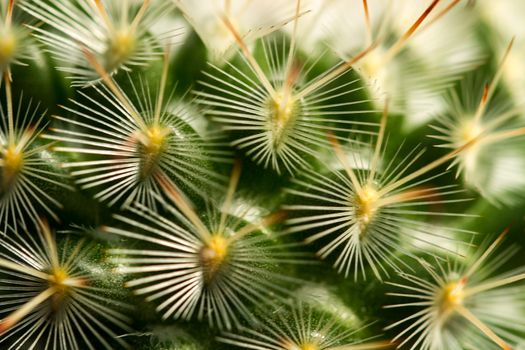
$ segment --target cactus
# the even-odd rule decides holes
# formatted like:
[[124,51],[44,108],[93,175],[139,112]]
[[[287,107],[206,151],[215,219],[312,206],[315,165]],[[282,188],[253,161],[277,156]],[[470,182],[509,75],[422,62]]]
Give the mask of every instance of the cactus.
[[205,0],[1,0],[0,42],[0,348],[4,349],[273,350],[349,350],[410,349],[415,350],[520,349],[525,346],[525,260],[520,253],[525,246],[525,113],[522,106],[525,92],[525,45],[521,23],[525,9],[517,0],[385,0]]

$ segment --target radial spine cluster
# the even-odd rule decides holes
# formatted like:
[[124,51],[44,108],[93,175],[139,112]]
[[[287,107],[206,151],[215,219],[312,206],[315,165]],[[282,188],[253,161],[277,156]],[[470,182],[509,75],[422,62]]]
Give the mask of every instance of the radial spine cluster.
[[513,0],[0,0],[0,348],[11,350],[212,350],[368,350],[391,349],[428,350],[525,350],[525,172],[525,5]]

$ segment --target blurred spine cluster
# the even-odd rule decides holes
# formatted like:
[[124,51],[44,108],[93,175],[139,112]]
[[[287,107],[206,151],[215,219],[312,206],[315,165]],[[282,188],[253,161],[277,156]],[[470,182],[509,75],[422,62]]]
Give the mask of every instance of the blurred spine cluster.
[[519,250],[525,245],[525,39],[525,7],[514,0],[275,0],[1,0],[0,43],[0,349],[118,349],[163,350],[249,349],[256,350],[369,350],[382,349],[463,350],[520,349],[525,346],[525,260]]

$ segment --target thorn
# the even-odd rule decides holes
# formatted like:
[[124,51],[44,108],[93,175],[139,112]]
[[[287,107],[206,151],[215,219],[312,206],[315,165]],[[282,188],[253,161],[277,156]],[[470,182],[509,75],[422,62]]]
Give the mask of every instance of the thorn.
[[131,30],[131,32],[136,32],[137,28],[144,16],[150,4],[151,0],[143,0],[143,4],[137,13],[130,26]]
[[384,107],[380,123],[380,128],[377,139],[373,157],[370,167],[370,172],[368,181],[369,185],[371,184],[374,179],[377,170],[383,141],[385,133],[388,116],[389,110],[389,100],[387,96],[384,103]]
[[501,59],[497,70],[490,84],[485,85],[483,95],[473,120],[479,121],[483,115],[486,109],[487,105],[495,91],[497,87],[498,83],[501,78],[503,74],[503,68],[505,64],[512,49],[514,43],[515,37],[513,37],[509,43]]
[[223,23],[232,35],[234,37],[235,41],[250,64],[250,65],[254,70],[257,76],[267,91],[272,97],[276,95],[275,90],[250,51],[248,47],[239,33],[228,17],[225,14],[222,18]]
[[6,18],[5,26],[9,29],[12,23],[13,12],[14,4],[15,0],[9,0],[8,7],[7,11]]
[[81,45],[81,47],[80,48],[84,56],[90,65],[93,67],[103,80],[109,79],[109,75],[105,69],[98,61],[95,56],[92,52],[88,50],[86,46]]
[[110,90],[116,98],[118,102],[120,102],[136,124],[142,129],[146,129],[147,128],[143,119],[127,97],[100,62],[97,59],[94,54],[90,51],[84,46],[80,44],[80,48],[87,61],[100,77],[104,83]]
[[467,283],[469,279],[467,276],[463,276],[458,282],[458,284],[462,287],[464,287]]
[[497,241],[499,242],[505,238],[509,232],[513,225],[514,224],[510,224],[500,233],[496,240]]
[[429,5],[412,25],[400,38],[385,54],[384,59],[385,63],[387,61],[397,54],[399,51],[408,40],[413,35],[423,22],[430,14],[441,0],[433,0],[433,2]]
[[288,73],[285,80],[285,86],[286,90],[291,91],[298,79],[302,69],[302,67],[299,63],[294,61],[294,62],[290,64],[290,69],[289,67]]
[[402,43],[412,36],[413,34],[418,28],[421,24],[428,16],[434,9],[440,1],[441,0],[434,0],[425,10],[418,18],[413,24],[404,34],[400,39],[401,43]]
[[5,319],[0,321],[0,334],[2,334],[8,330],[11,329],[14,324],[11,320],[7,319]]
[[86,288],[90,286],[90,280],[87,278],[72,278],[68,283],[64,283],[67,285],[72,287],[81,288]]
[[224,0],[224,13],[228,16],[230,16],[231,12],[231,0]]
[[54,287],[49,287],[32,298],[24,304],[0,321],[0,334],[2,334],[10,329],[42,303],[52,296],[56,291]]
[[466,273],[465,274],[466,278],[472,275],[483,263],[492,253],[505,237],[508,233],[510,231],[511,225],[510,225],[502,231],[498,236],[488,247],[470,267]]
[[377,201],[377,206],[382,207],[396,203],[396,204],[410,201],[422,198],[434,197],[439,196],[439,192],[435,188],[431,187],[417,187],[412,189],[404,191],[388,196],[381,198]]
[[371,24],[369,11],[368,2],[367,0],[362,0],[365,18],[365,23],[367,31],[367,42],[370,44],[372,41],[372,29]]
[[488,94],[489,90],[489,85],[487,82],[484,87],[484,89],[482,98],[482,102],[484,105],[487,101]]
[[241,162],[239,159],[235,159],[233,167],[231,174],[226,196],[221,209],[221,213],[218,231],[222,233],[224,231],[228,214],[230,212],[233,200],[234,195],[239,181],[241,172]]
[[384,187],[378,192],[380,196],[382,196],[396,189],[414,179],[425,174],[446,162],[452,159],[479,141],[480,137],[478,136],[461,146],[453,150],[441,157],[424,166],[392,183],[389,184]]
[[299,21],[301,4],[301,0],[296,0],[296,8],[294,16],[293,26],[293,30],[291,38],[291,41],[288,54],[287,65],[285,72],[286,72],[286,78],[285,80],[286,84],[290,83],[295,81],[295,77],[291,82],[289,79],[293,72],[291,71],[295,68],[293,67],[294,61],[294,57],[296,49],[297,30]]
[[244,226],[237,231],[231,236],[228,239],[229,244],[257,230],[262,227],[266,227],[274,223],[278,222],[282,220],[284,216],[282,212],[278,211],[265,217],[259,222],[250,223]]
[[46,217],[42,216],[41,216],[37,218],[37,220],[39,224],[41,229],[47,231],[49,231],[50,230],[49,223]]
[[288,212],[285,210],[279,210],[265,217],[262,221],[262,226],[269,226],[273,224],[283,222],[286,218],[288,216]]
[[169,71],[170,45],[168,44],[164,52],[163,58],[164,60],[162,69],[161,78],[159,84],[158,98],[156,104],[155,112],[154,117],[155,124],[159,124],[160,120],[162,108],[164,101],[163,102],[167,81],[168,73]]
[[106,24],[107,27],[110,31],[114,31],[114,28],[109,16],[102,2],[102,0],[94,0],[95,2],[96,7],[98,10],[103,19]]
[[333,69],[329,71],[318,79],[313,81],[300,91],[296,94],[295,98],[298,100],[302,98],[315,91],[339,76],[347,71],[369,53],[375,49],[379,45],[379,41],[375,40],[371,45],[367,47],[352,58],[346,61],[341,62],[340,64]]
[[327,136],[330,143],[331,143],[335,153],[337,157],[343,166],[347,173],[351,181],[355,191],[359,196],[362,192],[362,187],[359,180],[354,172],[352,167],[349,163],[346,155],[343,150],[341,146],[332,132],[329,132]]
[[492,341],[499,346],[504,350],[512,350],[512,347],[509,345],[500,337],[488,326],[484,322],[479,319],[468,309],[462,305],[458,305],[455,310],[463,317],[482,332]]
[[426,25],[420,29],[422,30],[426,29],[434,23],[445,15],[457,5],[462,0],[454,0],[442,10],[434,17],[426,23]]
[[192,205],[179,191],[176,185],[162,172],[155,173],[155,178],[158,182],[161,187],[176,206],[188,220],[192,223],[195,228],[197,234],[204,240],[209,239],[210,235],[209,231],[196,213]]

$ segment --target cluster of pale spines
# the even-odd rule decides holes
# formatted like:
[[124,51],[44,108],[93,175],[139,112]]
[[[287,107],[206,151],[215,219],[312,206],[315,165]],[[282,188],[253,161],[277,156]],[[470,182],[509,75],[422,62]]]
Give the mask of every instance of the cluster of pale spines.
[[97,0],[81,0],[61,1],[56,3],[38,0],[25,2],[21,4],[22,9],[47,25],[53,28],[57,32],[38,26],[29,26],[35,33],[35,37],[41,40],[49,49],[54,58],[62,65],[58,68],[67,73],[73,80],[73,85],[84,85],[100,78],[100,75],[86,59],[83,51],[88,50],[105,70],[111,75],[121,70],[131,71],[133,67],[144,67],[161,56],[165,45],[178,33],[174,30],[168,31],[162,35],[153,36],[149,31],[150,27],[166,13],[173,9],[170,2],[160,2],[127,0],[117,2]]
[[97,248],[82,241],[72,245],[66,240],[59,246],[47,222],[39,221],[38,225],[30,231],[22,228],[6,231],[0,243],[0,271],[2,275],[2,306],[0,326],[0,344],[7,349],[26,349],[33,348],[56,349],[111,349],[118,344],[121,348],[129,348],[126,342],[118,337],[122,331],[129,332],[133,329],[129,326],[131,319],[115,309],[129,307],[111,298],[111,290],[100,285],[100,278],[107,279],[109,272],[101,273],[100,261],[92,260]]
[[273,1],[262,6],[257,1],[234,1],[214,0],[205,3],[188,0],[172,0],[181,11],[186,19],[207,47],[209,59],[212,63],[221,65],[225,62],[225,58],[230,58],[235,51],[235,40],[223,18],[225,14],[232,21],[236,29],[246,42],[251,42],[272,32],[281,29],[284,24],[293,20],[293,15],[294,2],[282,1]]
[[318,310],[315,303],[310,303],[300,300],[280,307],[277,312],[265,314],[265,321],[255,329],[241,328],[241,333],[224,332],[218,339],[220,342],[228,344],[236,348],[266,350],[375,350],[391,348],[391,344],[386,341],[361,340],[355,335],[362,329],[350,329],[346,328],[340,313],[333,314],[325,310]]
[[[131,331],[129,318],[107,307],[118,303],[106,296],[112,290],[98,287],[94,282],[102,267],[99,260],[86,272],[86,265],[91,259],[88,248],[79,244],[72,249],[57,246],[49,228],[39,217],[45,214],[57,221],[56,208],[62,205],[46,191],[50,184],[70,190],[64,175],[57,171],[58,163],[52,155],[53,148],[39,140],[48,122],[42,122],[46,114],[39,115],[38,106],[33,110],[32,105],[21,98],[19,103],[13,101],[11,64],[25,64],[22,60],[31,40],[17,32],[22,24],[13,23],[14,1],[9,1],[1,38],[12,41],[2,47],[2,84],[6,97],[1,112],[2,119],[1,148],[2,158],[0,164],[2,173],[0,217],[2,222],[2,273],[6,276],[2,281],[4,285],[3,304],[9,306],[3,310],[1,342],[11,349],[34,348],[88,349],[128,347],[119,333]],[[139,102],[142,109],[138,111],[107,71],[115,73],[127,63],[134,64],[134,60],[128,61],[112,50],[109,55],[117,55],[118,61],[100,63],[93,48],[80,44],[76,49],[83,54],[84,60],[106,85],[101,88],[95,87],[123,116],[120,127],[126,116],[129,124],[122,127],[129,137],[125,151],[144,159],[129,176],[135,191],[131,200],[149,201],[154,191],[150,188],[146,191],[137,186],[145,178],[152,179],[158,175],[157,163],[167,147],[173,153],[173,145],[168,144],[167,137],[177,132],[178,120],[164,107],[166,71],[154,104],[151,98]],[[144,24],[140,29],[132,28],[130,35],[144,35]],[[105,10],[103,2],[91,2],[102,14]],[[71,129],[61,131],[65,134],[77,136],[83,135]],[[191,176],[197,177],[198,165],[193,165]],[[101,113],[108,111],[108,107],[98,103]],[[204,156],[194,153],[192,163]],[[181,148],[177,144],[177,151],[186,151],[189,147]],[[85,70],[73,71],[84,77]],[[101,140],[91,134],[85,138]],[[142,52],[149,61],[152,55]],[[135,51],[134,45],[125,48]],[[141,85],[142,92],[149,89]],[[35,27],[36,32],[46,33]],[[113,160],[105,164],[119,163]]]
[[[446,104],[441,101],[439,95],[456,80],[460,79],[463,73],[475,68],[482,62],[482,53],[472,33],[473,17],[467,14],[468,10],[461,7],[460,1],[423,1],[413,2],[409,0],[389,1],[361,1],[327,0],[329,1],[305,0],[305,5],[313,10],[311,16],[304,16],[304,22],[299,33],[299,41],[311,50],[321,50],[327,45],[342,58],[352,57],[373,44],[369,53],[353,66],[370,86],[368,91],[375,99],[374,104],[380,108],[386,95],[390,101],[390,108],[393,113],[400,113],[406,116],[405,129],[413,129],[426,123],[437,113],[442,112]],[[429,4],[433,11],[415,27],[414,19],[423,14]]]
[[[175,179],[176,184],[195,193],[203,195],[217,186],[223,179],[210,170],[212,155],[214,161],[220,162],[225,153],[212,148],[219,144],[205,143],[197,132],[190,127],[191,118],[181,105],[173,107],[173,100],[165,93],[168,70],[169,57],[166,53],[159,85],[156,96],[152,96],[148,87],[141,81],[137,86],[130,80],[136,103],[127,95],[91,53],[86,51],[86,58],[99,73],[103,83],[103,87],[93,86],[100,100],[80,92],[87,102],[72,101],[76,108],[64,108],[79,117],[75,120],[59,116],[55,117],[68,126],[63,128],[51,128],[52,133],[44,136],[49,139],[64,142],[65,146],[55,147],[55,151],[61,152],[86,154],[92,158],[62,164],[63,168],[80,169],[70,172],[82,189],[96,189],[95,199],[106,201],[111,205],[121,202],[121,207],[126,207],[135,202],[143,204],[151,208],[155,208],[155,195],[160,193],[159,177],[165,175]],[[108,111],[108,105],[115,109]]]
[[161,186],[171,201],[167,203],[160,196],[156,196],[169,215],[160,215],[138,203],[130,210],[137,217],[115,216],[125,227],[105,227],[104,231],[126,238],[140,241],[148,249],[114,249],[115,262],[121,265],[121,272],[141,276],[128,282],[127,286],[134,289],[137,295],[147,295],[146,301],[160,302],[156,310],[162,314],[162,318],[191,319],[197,316],[198,320],[206,319],[210,325],[223,329],[237,327],[244,321],[255,321],[250,309],[252,304],[260,305],[289,293],[285,286],[300,282],[279,272],[287,262],[300,262],[298,253],[289,252],[277,243],[278,235],[260,231],[280,217],[276,214],[254,221],[245,210],[236,211],[235,194],[240,175],[240,163],[235,164],[224,202],[217,208],[213,207],[204,215],[195,211],[192,204],[179,193],[171,181],[164,177],[160,179]]
[[0,126],[0,152],[2,156],[0,160],[1,181],[0,186],[0,214],[1,230],[5,232],[10,224],[16,229],[20,225],[25,228],[29,224],[36,224],[41,211],[56,220],[56,209],[61,207],[60,203],[48,193],[42,189],[42,183],[46,183],[60,187],[69,188],[64,180],[65,176],[52,170],[56,163],[53,157],[49,152],[49,145],[38,144],[38,139],[48,123],[43,120],[45,115],[36,103],[21,94],[19,101],[15,101],[13,94],[13,86],[12,65],[25,65],[34,55],[29,54],[34,48],[33,43],[26,28],[20,23],[14,21],[14,1],[2,2],[2,22],[0,60],[1,81],[5,94],[0,112],[2,118]]
[[[365,49],[355,57],[345,62],[325,76],[321,76],[317,81],[314,78],[314,83],[305,85],[298,88],[294,85],[298,82],[303,82],[304,78],[301,79],[301,70],[294,66],[293,58],[295,54],[295,35],[293,35],[287,57],[291,57],[280,66],[276,66],[273,73],[280,73],[272,75],[279,77],[274,80],[269,80],[267,76],[268,73],[261,69],[260,65],[250,53],[250,47],[244,42],[244,38],[239,34],[234,23],[226,16],[223,23],[225,27],[240,46],[248,67],[253,70],[252,72],[255,79],[259,79],[264,88],[262,91],[262,96],[265,103],[252,109],[258,111],[260,107],[266,108],[266,112],[261,116],[271,119],[263,122],[262,125],[272,136],[271,142],[266,144],[270,146],[268,156],[261,161],[265,166],[279,170],[279,161],[283,162],[281,166],[289,171],[294,173],[299,172],[297,164],[290,163],[286,163],[283,156],[278,154],[275,148],[282,148],[283,141],[296,135],[289,135],[296,131],[293,127],[300,113],[308,112],[309,105],[303,102],[311,93],[321,89],[332,82],[339,76],[348,72],[350,67],[359,63],[360,59],[368,57],[368,55],[375,47],[372,42],[370,47]],[[373,147],[376,151],[371,159],[371,167],[365,171],[367,177],[353,174],[352,166],[349,166],[345,153],[339,149],[337,139],[334,135],[332,142],[329,137],[322,141],[317,141],[319,148],[331,149],[329,147],[334,147],[339,160],[343,165],[351,181],[350,187],[356,190],[356,195],[352,195],[356,200],[357,208],[354,212],[358,217],[358,225],[362,228],[367,226],[370,222],[374,221],[374,217],[380,213],[382,208],[388,206],[383,203],[378,205],[379,199],[391,201],[387,204],[409,202],[418,199],[425,199],[432,198],[435,194],[435,189],[423,188],[417,188],[411,191],[395,193],[398,197],[391,198],[387,195],[389,191],[381,191],[380,196],[376,188],[364,186],[365,183],[374,185],[374,179],[379,167],[376,163],[380,157],[381,145],[381,141],[376,142],[378,146]],[[110,66],[105,66],[94,53],[90,51],[88,47],[81,46],[82,59],[86,59],[89,64],[89,69],[97,73],[106,85],[105,90],[98,88],[102,93],[106,93],[119,107],[125,111],[125,114],[134,117],[137,111],[127,100],[129,100],[119,89],[112,79],[110,75],[115,69]],[[460,153],[468,149],[474,144],[473,140],[468,140],[464,145],[460,145],[446,157],[440,159],[429,166],[416,171],[412,173],[406,178],[396,179],[396,186],[388,186],[390,191],[406,184],[429,171]],[[163,134],[158,130],[154,130],[155,132],[140,130],[148,136],[150,140],[142,140],[138,137],[139,142],[146,148],[156,152],[162,149],[162,141],[152,143],[151,139],[157,140],[162,138]],[[163,182],[164,174],[154,174],[158,185],[162,186]],[[307,154],[313,151],[309,147],[305,147],[299,144],[298,149]],[[157,194],[153,194],[148,200],[144,200],[142,204],[146,203],[152,205]],[[380,141],[384,136],[384,124],[382,122],[379,135]],[[299,17],[301,10],[300,3],[297,4],[295,18]],[[312,103],[313,108],[310,110],[322,110],[323,106]],[[325,134],[331,131],[330,128],[324,128],[322,125],[318,128]],[[216,243],[210,245],[220,251],[225,251]],[[301,105],[297,107],[289,101],[300,101]],[[295,20],[292,27],[296,30],[299,22]],[[388,257],[378,255],[387,263],[389,262]],[[137,133],[132,132],[128,134],[130,137],[139,136]],[[342,265],[348,268],[351,264],[343,261]],[[261,124],[256,122],[254,127],[261,129]],[[209,96],[205,96],[204,103],[209,103]],[[179,201],[177,205],[180,208],[186,206]],[[294,159],[293,153],[289,153],[288,158]],[[257,157],[257,151],[250,152]],[[361,114],[364,114],[370,111],[363,110]],[[317,135],[320,139],[326,135]],[[131,198],[127,204],[137,198]],[[350,251],[344,253],[349,257]],[[361,251],[356,254],[367,254]],[[338,141],[342,142],[346,140],[342,138]],[[368,263],[373,262],[374,258],[368,261]],[[162,103],[157,107],[161,108]],[[264,159],[271,159],[266,162]],[[232,122],[230,118],[227,122]],[[226,115],[228,118],[232,115]],[[304,167],[308,164],[302,164]],[[407,190],[405,187],[401,190]],[[354,267],[360,265],[354,264]],[[374,272],[377,274],[377,268]],[[271,60],[271,52],[269,56]],[[317,98],[321,97],[313,95]],[[346,106],[350,106],[349,102]],[[148,148],[148,145],[153,146]]]
[[460,92],[463,96],[458,96],[456,92],[452,92],[449,102],[449,110],[437,118],[438,124],[433,127],[439,134],[431,136],[443,142],[439,147],[454,148],[466,142],[475,141],[472,146],[456,158],[453,163],[457,166],[457,177],[461,174],[466,185],[474,188],[486,198],[494,202],[511,203],[520,197],[520,189],[524,183],[520,173],[524,166],[521,154],[524,150],[521,146],[521,139],[514,137],[521,135],[524,129],[521,121],[522,107],[496,95],[499,83],[502,79],[514,46],[513,39],[503,54],[497,70],[489,83],[481,83],[477,81],[466,81]]
[[508,62],[503,70],[502,81],[507,87],[512,97],[519,105],[523,104],[524,89],[525,83],[524,77],[525,67],[523,57],[525,57],[525,45],[522,39],[525,34],[523,27],[518,24],[525,13],[525,8],[521,2],[515,2],[511,0],[503,0],[495,3],[485,0],[476,0],[476,9],[483,21],[489,25],[491,29],[487,33],[495,51],[502,55],[506,49],[505,40],[509,37],[516,36],[518,39],[515,43],[513,50],[509,53]]
[[[217,182],[215,177],[197,164],[204,159],[204,146],[198,148],[197,135],[184,135],[184,121],[179,121],[165,107],[165,93],[169,59],[166,55],[157,95],[154,100],[143,95],[150,92],[146,85],[132,85],[138,104],[138,108],[111,76],[118,70],[101,61],[92,48],[81,44],[77,48],[90,70],[96,73],[102,85],[92,87],[106,103],[102,103],[86,93],[80,93],[96,107],[72,101],[79,110],[64,107],[80,117],[74,120],[57,116],[58,120],[79,128],[53,128],[46,138],[79,146],[66,146],[54,147],[54,151],[75,152],[106,156],[99,160],[83,160],[63,164],[64,167],[89,167],[84,170],[73,172],[73,176],[83,176],[77,184],[89,183],[86,187],[107,186],[94,196],[102,201],[112,197],[111,205],[123,197],[123,205],[138,207],[144,216],[144,210],[160,222],[167,220],[156,215],[156,202],[162,201],[160,187],[172,194],[178,209],[161,202],[164,209],[173,212],[180,210],[192,223],[197,217],[178,191],[180,185],[195,186],[203,196],[207,191],[198,183],[186,183],[179,176],[192,177],[193,181],[204,175],[208,181]],[[189,291],[179,285],[175,298],[181,291],[193,295],[188,304],[179,305],[172,295],[167,301],[172,303],[164,317],[172,316],[190,318],[195,301],[200,300],[199,315],[210,319],[210,323],[227,328],[239,323],[238,314],[245,318],[251,318],[244,302],[265,301],[261,296],[264,291],[286,293],[285,289],[277,286],[276,278],[288,282],[293,280],[267,270],[264,265],[271,266],[288,255],[284,252],[273,252],[274,248],[263,249],[258,246],[272,243],[262,233],[251,238],[253,231],[258,231],[259,224],[243,224],[242,216],[234,222],[227,216],[236,184],[233,181],[217,227],[211,226],[207,235],[201,236],[202,243],[194,252],[196,263],[201,269],[201,275],[192,278],[197,281]],[[28,334],[40,334],[32,342],[48,347],[79,348],[75,340],[67,340],[72,334],[68,329],[72,321],[80,328],[84,326],[61,315],[68,312],[68,304],[62,295],[72,296],[82,285],[76,283],[64,285],[63,281],[73,280],[66,271],[64,277],[59,281],[60,287],[50,286],[4,320],[11,330],[27,325],[27,319],[37,320],[29,329]],[[39,314],[40,308],[46,308],[47,298],[54,298],[59,288],[60,296],[48,316]],[[92,332],[103,345],[110,347],[103,337],[117,338],[110,328],[103,328],[104,335]],[[45,324],[47,317],[56,319],[56,327],[50,331]],[[49,4],[38,3],[26,3],[30,12],[38,10],[34,6],[49,6]],[[197,233],[203,234],[202,223],[196,222]],[[118,325],[123,323],[113,316],[107,320]],[[96,2],[97,9],[104,15],[103,3]],[[20,171],[28,171],[27,164],[18,163]],[[140,250],[135,254],[148,256],[151,252]],[[142,279],[130,282],[130,286],[146,282]],[[85,346],[92,347],[81,329],[82,338],[86,341]],[[192,226],[183,240],[195,233]],[[153,259],[139,259],[138,261],[153,263]],[[39,30],[40,36],[54,34]],[[180,263],[183,270],[186,263],[184,257]],[[83,78],[85,71],[75,71]],[[48,245],[43,250],[57,250]],[[6,171],[13,169],[10,160]],[[8,264],[8,268],[17,269],[14,265]],[[138,272],[152,272],[147,268]],[[238,291],[239,286],[244,286],[245,290]],[[59,335],[55,329],[64,329]],[[58,263],[51,270],[59,269]],[[176,186],[169,177],[175,178]],[[155,280],[163,275],[154,275]],[[109,112],[110,117],[103,116]]]
[[508,230],[507,228],[496,240],[463,261],[453,260],[440,261],[436,259],[432,264],[421,260],[422,266],[431,278],[405,273],[400,275],[404,282],[388,282],[399,291],[388,294],[403,300],[398,304],[386,306],[388,308],[409,308],[419,310],[388,327],[393,328],[403,325],[403,329],[396,338],[401,342],[400,346],[407,344],[412,349],[430,350],[435,349],[445,349],[458,350],[467,348],[488,349],[511,349],[522,340],[523,319],[522,310],[525,306],[525,300],[523,296],[523,286],[519,284],[525,279],[523,268],[516,269],[497,275],[497,270],[515,255],[517,247],[510,247],[493,256],[494,252],[501,243]]

